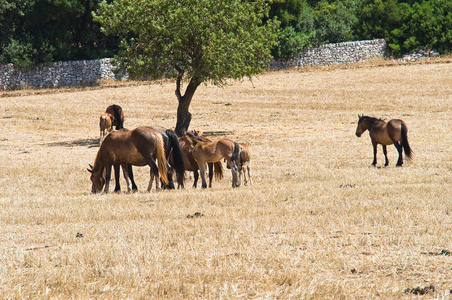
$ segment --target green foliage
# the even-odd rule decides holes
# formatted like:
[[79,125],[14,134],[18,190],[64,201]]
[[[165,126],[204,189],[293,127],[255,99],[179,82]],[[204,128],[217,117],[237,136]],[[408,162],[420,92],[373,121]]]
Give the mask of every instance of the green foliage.
[[278,46],[275,47],[272,52],[275,57],[290,58],[298,54],[304,49],[313,45],[317,45],[336,42],[348,41],[353,39],[353,31],[354,25],[357,21],[355,14],[355,3],[353,0],[345,1],[336,1],[330,2],[325,0],[317,1],[295,0],[289,0],[285,1],[281,1],[272,4],[271,15],[278,18],[281,22],[280,31],[278,35]]
[[101,57],[112,52],[108,49],[115,49],[114,43],[109,43],[100,31],[100,26],[92,21],[91,11],[97,7],[98,0],[0,0],[0,62],[7,63],[13,62],[17,67],[28,68],[38,63],[44,63],[56,60],[69,60]]
[[[254,30],[247,34],[234,27],[229,19],[236,18],[238,28],[251,11],[258,28],[269,28],[269,34],[273,36],[266,45],[272,44],[271,53],[275,58],[291,58],[307,47],[326,43],[365,39],[386,38],[394,56],[417,49],[420,45],[436,49],[443,53],[452,50],[452,0],[270,0],[268,15],[263,0],[256,2],[235,0],[229,3],[215,3],[211,1],[180,1],[144,1],[106,0],[102,7],[111,6],[118,12],[111,11],[110,20],[121,19],[124,23],[108,24],[107,15],[98,17],[105,20],[104,26],[111,33],[108,37],[101,32],[99,23],[93,21],[92,12],[97,10],[102,0],[0,0],[0,63],[13,63],[22,68],[30,67],[37,63],[65,60],[90,59],[113,56],[118,53],[121,35],[123,47],[138,47],[130,59],[136,60],[139,72],[148,65],[147,59],[137,56],[150,57],[155,63],[160,55],[153,53],[167,53],[168,48],[175,49],[176,43],[164,44],[168,40],[177,39],[175,34],[165,32],[165,38],[152,41],[163,45],[155,51],[143,52],[145,40],[153,37],[143,29],[149,25],[156,34],[161,34],[167,26],[180,32],[186,38],[180,38],[179,48],[191,41],[209,48],[218,47],[219,51],[225,51],[225,46],[219,43],[228,35],[237,34],[234,47],[241,51],[253,52],[236,41],[256,35]],[[277,42],[272,45],[275,32],[270,28],[275,27],[274,17],[282,24],[277,33]],[[159,58],[160,62],[168,65],[169,58]],[[246,7],[241,12],[234,8],[240,5]],[[161,19],[155,20],[146,20],[149,15]],[[134,51],[123,48],[123,52],[129,54]],[[162,73],[162,69],[157,69],[149,72]],[[224,69],[225,62],[220,62],[219,68]],[[186,54],[177,54],[186,60]],[[234,61],[232,53],[227,60]],[[259,37],[252,43],[259,44]]]
[[452,2],[447,0],[413,1],[400,2],[396,0],[364,0],[358,14],[359,23],[355,31],[357,36],[362,39],[381,38],[387,39],[393,54],[398,55],[418,49],[421,45],[430,48],[435,48],[443,52],[451,49],[452,25]]
[[[277,22],[269,20],[263,25],[262,21],[267,13],[267,7],[263,1],[245,2],[238,0],[228,1],[206,0],[184,0],[180,1],[164,0],[117,0],[109,4],[103,1],[94,18],[101,23],[106,33],[122,36],[121,51],[116,58],[122,70],[126,69],[131,77],[151,76],[152,78],[171,77],[182,73],[188,78],[194,78],[198,82],[209,81],[220,86],[226,83],[226,79],[238,79],[256,74],[267,68],[270,58],[270,50],[276,39]],[[172,70],[179,70],[175,74]]]
[[335,1],[330,3],[325,0],[318,2],[315,8],[315,20],[316,40],[317,44],[334,43],[353,40],[353,33],[352,29],[357,21],[353,8],[354,7],[347,8],[342,1]]

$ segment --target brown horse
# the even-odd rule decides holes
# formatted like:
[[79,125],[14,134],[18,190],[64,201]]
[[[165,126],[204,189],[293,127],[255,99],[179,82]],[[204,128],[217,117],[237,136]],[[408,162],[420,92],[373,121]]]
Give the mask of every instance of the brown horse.
[[112,117],[112,115],[108,113],[105,113],[100,116],[99,126],[100,128],[100,144],[105,137],[107,133],[111,132],[112,128],[113,115]]
[[156,189],[159,189],[159,174],[162,181],[166,184],[168,184],[166,161],[162,136],[150,127],[139,127],[130,131],[113,131],[105,138],[100,147],[95,160],[94,166],[87,170],[91,173],[92,189],[92,193],[100,192],[105,184],[104,192],[108,192],[111,175],[111,167],[115,165],[115,179],[119,182],[119,166],[124,164],[142,166],[149,165],[151,169],[148,191],[150,191],[153,178],[155,177],[156,185]]
[[215,141],[207,142],[209,141],[203,141],[197,138],[194,134],[187,132],[186,134],[193,142],[194,146],[192,152],[193,157],[196,161],[201,174],[202,182],[202,188],[207,188],[207,185],[205,177],[205,167],[206,163],[212,162],[212,163],[220,161],[224,158],[229,166],[231,167],[232,177],[232,187],[239,187],[240,183],[238,180],[238,170],[236,162],[239,155],[240,148],[238,144],[229,139],[225,138]]
[[375,166],[377,162],[377,145],[381,143],[385,159],[385,166],[388,166],[389,162],[387,155],[387,151],[386,146],[393,144],[396,148],[398,150],[399,156],[396,166],[402,166],[403,162],[403,151],[409,160],[412,156],[412,151],[408,143],[407,134],[408,131],[406,123],[402,120],[398,119],[393,119],[388,122],[372,117],[361,115],[363,116],[358,115],[359,119],[355,135],[360,137],[362,133],[368,130],[372,142],[374,153],[374,159],[372,163]]
[[[167,168],[167,172],[168,184],[162,184],[162,188],[167,189],[175,189],[173,178],[173,171],[175,171],[178,184],[178,186],[184,186],[184,180],[185,166],[182,152],[177,136],[173,130],[167,129],[159,125],[155,125],[150,127],[161,134],[164,143],[165,155],[167,159],[168,164]],[[130,165],[128,168],[128,174],[124,173],[125,178],[127,183],[128,189],[130,191],[128,179],[127,174],[129,176],[132,183],[133,190],[137,190],[136,185],[133,178],[133,173],[132,168]],[[115,191],[120,189],[118,181],[117,183]]]
[[123,124],[124,122],[124,115],[121,106],[114,104],[109,106],[108,106],[105,112],[108,113],[113,116],[112,125],[113,126],[115,126],[115,129],[118,130],[124,128]]
[[239,180],[241,183],[242,172],[243,170],[244,180],[244,185],[247,185],[248,182],[247,177],[247,173],[251,185],[253,185],[253,182],[250,169],[250,163],[251,155],[250,150],[247,144],[243,143],[238,143],[241,149],[239,157],[237,160],[237,163],[239,175]]
[[[182,154],[186,171],[191,171],[194,175],[194,180],[193,187],[196,188],[199,177],[199,173],[198,172],[199,168],[197,163],[195,159],[193,158],[192,151],[194,147],[194,142],[188,137],[185,135],[179,138],[179,143],[182,150]],[[215,179],[219,180],[223,178],[223,169],[221,161],[218,161],[213,163],[208,162],[209,174],[209,188],[213,187],[212,186],[213,175],[215,174]],[[200,140],[207,141],[211,141],[205,137],[201,136],[197,136]],[[183,189],[184,186],[178,185],[178,188],[182,187]]]

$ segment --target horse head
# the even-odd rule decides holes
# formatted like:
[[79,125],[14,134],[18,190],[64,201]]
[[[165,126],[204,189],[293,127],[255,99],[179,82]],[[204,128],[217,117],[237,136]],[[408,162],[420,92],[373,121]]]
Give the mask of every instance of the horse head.
[[90,167],[91,169],[87,169],[91,174],[90,180],[92,181],[92,191],[91,191],[93,194],[101,192],[105,183],[105,179],[102,177],[100,172],[97,172],[93,170],[94,169],[92,165],[90,165]]
[[358,137],[360,137],[365,130],[367,129],[364,125],[363,119],[364,121],[364,115],[359,115],[358,113],[358,119],[359,117],[357,128],[355,134]]

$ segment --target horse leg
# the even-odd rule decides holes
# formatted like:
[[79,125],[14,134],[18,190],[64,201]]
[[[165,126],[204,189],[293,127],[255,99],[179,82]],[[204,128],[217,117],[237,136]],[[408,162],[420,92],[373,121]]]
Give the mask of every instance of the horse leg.
[[106,164],[105,167],[105,184],[104,193],[108,193],[110,180],[111,178],[111,164]]
[[132,165],[128,164],[127,163],[128,177],[129,177],[132,184],[132,191],[136,192],[138,189],[136,184],[134,180],[133,170],[132,169]]
[[382,145],[383,152],[385,157],[385,166],[386,168],[389,164],[389,161],[387,155],[387,149],[386,145]]
[[193,173],[194,180],[193,187],[193,188],[197,188],[197,184],[199,177],[199,175],[198,170],[194,170]]
[[376,166],[377,160],[377,143],[374,141],[372,141],[373,148],[374,158],[372,164],[374,166]]
[[394,141],[394,145],[397,149],[399,156],[398,161],[396,165],[397,167],[401,167],[403,164],[403,146],[396,141],[395,143]]
[[229,158],[227,158],[227,162],[230,167],[231,167],[232,179],[232,188],[239,187],[241,183],[239,182],[238,177],[238,168],[235,161],[234,161]]
[[250,169],[250,165],[248,164],[246,168],[247,168],[248,176],[249,180],[251,185],[254,185],[253,182]]
[[167,161],[167,171],[168,185],[165,185],[162,180],[162,187],[164,187],[164,189],[175,189],[175,187],[173,177],[173,170],[170,164]]
[[113,169],[114,167],[115,183],[115,192],[120,192],[120,165],[118,164],[114,164]]
[[207,188],[207,185],[205,177],[206,167],[205,169],[205,165],[204,163],[202,164],[198,164],[199,170],[201,175],[202,183],[202,188]]
[[243,172],[244,181],[244,185],[247,185],[247,180],[246,175],[243,171],[243,165],[239,165],[241,166],[238,166],[238,180],[240,183],[241,185],[242,181],[242,174]]
[[129,174],[128,165],[125,164],[121,164],[122,172],[123,170],[123,175],[126,181],[127,186],[127,190],[130,194],[131,188],[130,190],[130,185]]
[[214,173],[213,168],[213,163],[208,163],[209,175],[209,188],[213,187],[212,186],[212,182]]
[[155,180],[156,189],[157,191],[160,190],[159,179],[158,169],[156,166],[152,165],[150,169],[150,179],[147,191],[150,192],[152,188],[153,181]]

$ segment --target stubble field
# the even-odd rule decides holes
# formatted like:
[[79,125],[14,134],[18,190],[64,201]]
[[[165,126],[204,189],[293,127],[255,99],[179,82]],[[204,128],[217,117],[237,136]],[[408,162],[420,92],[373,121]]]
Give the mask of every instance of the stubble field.
[[[128,194],[124,192],[92,195],[87,167],[94,162],[99,140],[98,118],[109,104],[121,104],[125,115],[125,127],[130,129],[142,125],[160,125],[172,128],[176,123],[175,82],[106,84],[101,88],[43,91],[3,92],[0,101],[0,297],[6,299],[30,298],[49,299],[87,298],[108,299],[128,298],[215,299],[247,298],[268,299],[402,299],[414,297],[416,292],[427,292],[427,298],[450,298],[452,271],[452,63],[445,61],[406,65],[381,62],[343,67],[316,68],[265,73],[254,80],[234,83],[223,89],[209,85],[198,88],[191,106],[193,117],[190,128],[213,132],[222,131],[231,132],[226,137],[250,144],[254,185],[231,189],[231,172],[225,168],[225,179],[213,182],[213,189],[191,189],[193,177],[187,173],[187,189],[146,193],[149,167],[134,168],[139,192]],[[397,153],[395,147],[388,146],[390,165],[385,168],[383,154],[379,145],[377,167],[372,167],[372,146],[367,133],[360,138],[354,136],[359,113],[387,119],[402,118],[408,125],[408,138],[415,155],[400,168],[396,168]],[[187,218],[198,211],[203,216]]]

